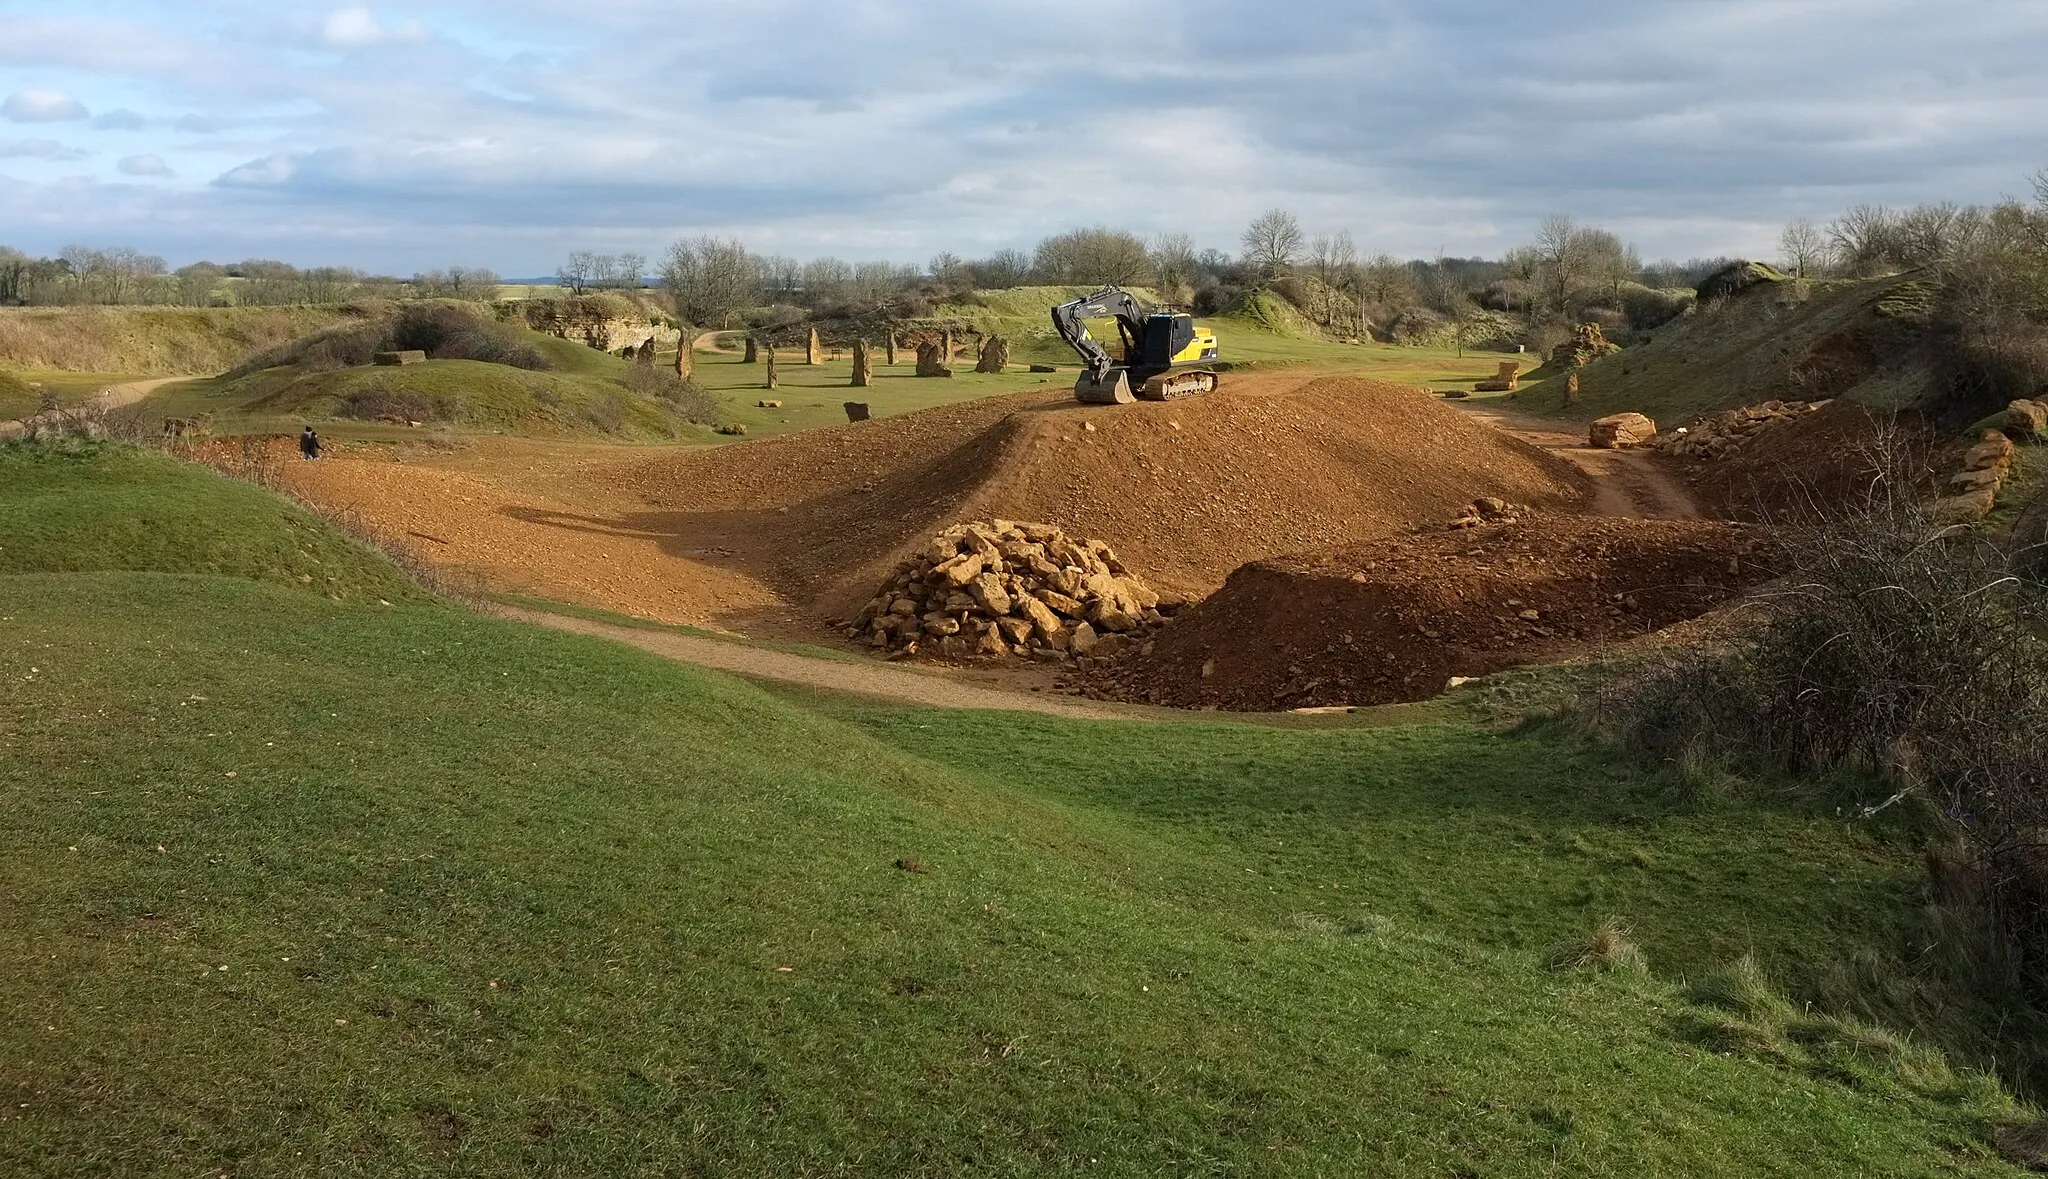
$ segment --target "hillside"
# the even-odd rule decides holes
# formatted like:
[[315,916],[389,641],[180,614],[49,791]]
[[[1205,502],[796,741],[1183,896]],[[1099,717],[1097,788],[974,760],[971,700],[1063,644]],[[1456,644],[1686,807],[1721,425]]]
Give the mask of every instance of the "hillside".
[[1584,420],[1621,411],[1644,412],[1665,426],[1677,426],[1706,412],[1776,400],[1814,400],[1843,397],[1886,410],[1912,404],[1929,390],[1922,334],[1931,296],[1922,278],[1906,275],[1880,279],[1764,282],[1703,304],[1656,331],[1648,342],[1602,358],[1579,370],[1580,396],[1569,409],[1561,404],[1562,373],[1550,365],[1524,378],[1518,400],[1534,411]]
[[0,365],[27,369],[139,375],[208,375],[225,371],[253,353],[371,314],[372,310],[353,306],[210,308],[76,306],[57,308],[0,308]]
[[[1448,712],[1398,727],[1295,731],[1238,724],[1094,722],[943,712],[775,694],[615,647],[479,617],[424,598],[329,597],[296,577],[250,579],[284,549],[342,559],[349,542],[304,535],[302,518],[280,504],[226,533],[255,547],[179,566],[172,548],[128,573],[50,553],[0,574],[0,836],[14,852],[0,860],[0,1006],[21,1016],[0,1027],[0,1170],[26,1176],[74,1173],[93,1159],[126,1175],[518,1174],[1470,1174],[2019,1175],[1992,1154],[1986,1129],[2020,1113],[1992,1084],[1873,1029],[1798,1011],[1725,963],[1750,949],[1791,987],[1859,953],[1883,957],[1918,900],[1919,852],[1908,830],[1758,805],[1695,805],[1553,728],[1495,732]],[[157,456],[97,449],[53,457],[0,448],[0,503],[19,527],[96,484],[149,486],[202,528],[216,496],[258,496]],[[1619,913],[1631,920],[1652,972],[1546,969],[1546,950]],[[81,514],[42,536],[95,526]]]

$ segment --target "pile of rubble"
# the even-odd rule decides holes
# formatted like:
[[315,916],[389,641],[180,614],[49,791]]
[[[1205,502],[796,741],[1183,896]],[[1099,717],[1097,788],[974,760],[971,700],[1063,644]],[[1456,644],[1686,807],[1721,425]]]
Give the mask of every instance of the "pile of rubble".
[[1583,367],[1595,360],[1621,350],[1619,346],[1606,339],[1598,323],[1589,322],[1578,325],[1572,338],[1556,346],[1550,354],[1549,363],[1563,369]]
[[1083,657],[1106,658],[1139,643],[1185,603],[1176,597],[1157,594],[1130,573],[1102,541],[1070,536],[1048,524],[998,520],[957,524],[937,534],[914,560],[903,561],[843,634],[899,655],[933,654],[949,658],[1011,655],[1053,662]]
[[1448,524],[1450,530],[1460,530],[1496,523],[1515,524],[1528,509],[1495,497],[1482,497],[1471,502],[1460,515]]
[[1772,426],[1820,410],[1828,401],[1791,401],[1773,400],[1758,405],[1724,411],[1701,419],[1662,438],[1657,444],[1659,451],[1670,455],[1707,460],[1721,457],[1740,447],[1760,432]]

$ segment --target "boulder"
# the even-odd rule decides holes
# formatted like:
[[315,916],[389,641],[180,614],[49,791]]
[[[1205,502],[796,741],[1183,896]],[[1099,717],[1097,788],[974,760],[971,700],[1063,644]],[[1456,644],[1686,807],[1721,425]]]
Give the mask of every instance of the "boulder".
[[943,357],[944,352],[941,344],[928,341],[918,346],[915,375],[919,377],[935,377],[946,378],[952,376],[952,371],[945,363]]
[[843,408],[849,422],[869,421],[871,415],[869,403],[848,401],[843,403]]
[[1589,445],[1596,448],[1623,448],[1651,443],[1657,436],[1656,424],[1642,413],[1626,412],[1595,419],[1589,426]]
[[1995,488],[1985,487],[1937,500],[1930,506],[1928,514],[1931,522],[1942,526],[1965,525],[1979,521],[1990,512],[1995,503],[1996,493]]
[[1009,363],[1010,348],[1008,343],[1002,336],[989,336],[985,340],[980,351],[975,369],[976,373],[1000,373],[1005,372]]
[[2048,404],[2032,399],[2018,399],[2009,403],[2006,412],[2005,431],[2022,438],[2038,438],[2048,435]]
[[1997,468],[2002,470],[2011,464],[2015,448],[2011,440],[1997,430],[1986,430],[1978,443],[1965,452],[1962,469],[1971,471]]

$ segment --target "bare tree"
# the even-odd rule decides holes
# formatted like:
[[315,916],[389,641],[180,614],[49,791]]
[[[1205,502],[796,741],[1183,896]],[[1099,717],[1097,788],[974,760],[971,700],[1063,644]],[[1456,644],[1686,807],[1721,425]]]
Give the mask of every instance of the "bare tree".
[[1151,263],[1144,241],[1131,233],[1100,226],[1073,230],[1046,238],[1038,245],[1033,268],[1041,281],[1057,284],[1144,284],[1151,276]]
[[623,289],[638,290],[644,280],[647,264],[646,255],[628,252],[617,256],[615,269],[618,285]]
[[556,276],[557,286],[567,290],[573,295],[581,296],[592,284],[596,270],[596,256],[588,251],[576,251],[557,269]]
[[1779,243],[1781,264],[1796,278],[1812,277],[1825,269],[1828,253],[1827,239],[1819,227],[1809,219],[1799,218],[1787,224],[1781,234]]
[[1276,207],[1255,219],[1244,232],[1241,239],[1245,252],[1244,261],[1263,277],[1270,278],[1286,272],[1302,252],[1303,235],[1297,220],[1292,214]]
[[673,244],[662,269],[662,284],[675,303],[679,314],[688,324],[730,326],[724,322],[745,305],[757,289],[758,273],[756,261],[739,241],[706,236]]
[[1032,264],[1032,258],[1019,250],[1001,250],[985,259],[968,264],[975,285],[983,288],[1000,289],[1018,286],[1029,280]]
[[1161,297],[1169,302],[1178,304],[1186,302],[1198,271],[1198,265],[1193,239],[1185,233],[1162,233],[1155,238],[1150,253],[1151,266]]

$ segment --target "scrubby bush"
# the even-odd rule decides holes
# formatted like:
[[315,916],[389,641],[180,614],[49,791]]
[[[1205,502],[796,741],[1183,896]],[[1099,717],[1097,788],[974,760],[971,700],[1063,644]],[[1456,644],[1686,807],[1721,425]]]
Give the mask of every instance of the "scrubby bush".
[[684,419],[698,424],[710,424],[720,419],[719,404],[715,396],[693,382],[679,377],[671,370],[637,364],[630,369],[626,382],[628,388],[634,393],[660,401]]
[[544,370],[550,366],[544,353],[519,337],[516,331],[471,310],[440,303],[424,303],[405,306],[391,322],[386,337],[390,350],[420,350],[433,359],[459,359],[499,364],[530,370]]
[[1639,331],[1650,331],[1680,317],[1693,303],[1693,296],[1686,291],[1633,286],[1622,291],[1621,304],[1629,327]]
[[1940,293],[1933,306],[1934,335],[1944,388],[1964,413],[1996,407],[2012,399],[2048,394],[2048,173],[2037,180],[2038,197],[2032,207],[2010,202],[1991,210],[1968,244],[1940,268]]

